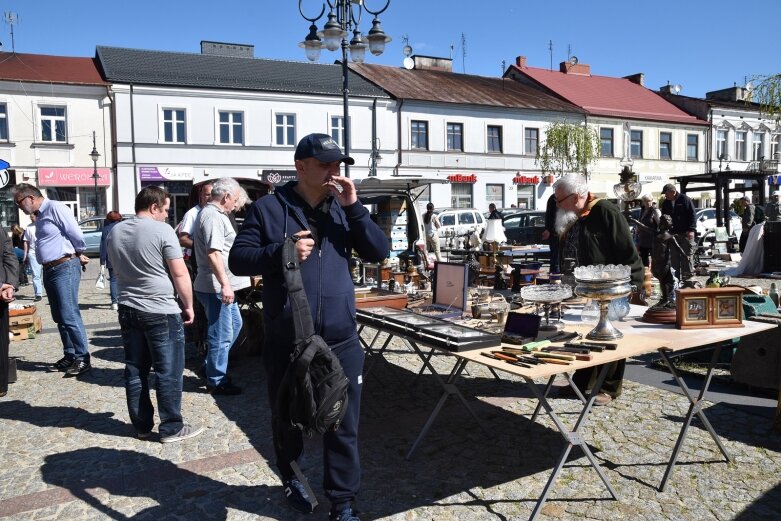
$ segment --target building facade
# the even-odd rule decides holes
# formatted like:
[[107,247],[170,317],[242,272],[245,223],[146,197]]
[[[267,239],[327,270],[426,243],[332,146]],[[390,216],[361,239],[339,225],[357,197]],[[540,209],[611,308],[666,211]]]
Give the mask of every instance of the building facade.
[[[0,157],[12,166],[0,176],[0,224],[5,227],[17,223],[25,226],[30,220],[16,208],[10,190],[17,183],[28,183],[38,186],[48,198],[62,201],[70,207],[78,220],[94,216],[104,216],[115,204],[111,188],[115,185],[112,146],[110,85],[101,78],[93,59],[14,53],[0,53],[0,153]],[[95,150],[100,154],[96,163],[92,161],[93,137]]]

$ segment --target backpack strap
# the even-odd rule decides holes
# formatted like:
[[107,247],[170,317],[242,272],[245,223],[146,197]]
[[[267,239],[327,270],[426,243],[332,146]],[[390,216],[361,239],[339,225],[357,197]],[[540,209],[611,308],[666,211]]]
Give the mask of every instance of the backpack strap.
[[302,280],[296,250],[296,244],[297,238],[288,237],[283,244],[282,258],[284,279],[292,309],[295,337],[294,344],[297,346],[315,333],[313,322]]

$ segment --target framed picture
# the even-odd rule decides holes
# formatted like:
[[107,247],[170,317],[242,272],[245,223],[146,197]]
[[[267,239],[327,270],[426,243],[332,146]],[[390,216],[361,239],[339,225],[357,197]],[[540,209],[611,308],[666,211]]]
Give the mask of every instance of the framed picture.
[[745,288],[739,287],[726,287],[720,288],[684,289],[677,290],[677,306],[676,327],[680,329],[726,327],[743,327],[742,320],[742,294]]

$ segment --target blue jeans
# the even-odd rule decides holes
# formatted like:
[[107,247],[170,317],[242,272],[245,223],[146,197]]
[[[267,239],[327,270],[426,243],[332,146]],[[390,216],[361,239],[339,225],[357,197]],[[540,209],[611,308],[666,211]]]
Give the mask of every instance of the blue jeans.
[[117,281],[113,268],[108,268],[109,279],[110,295],[112,304],[118,304],[118,292]]
[[228,363],[229,352],[240,332],[243,323],[238,306],[235,302],[228,305],[222,303],[220,293],[208,293],[195,291],[197,298],[204,308],[208,325],[207,339],[208,349],[205,362],[207,385],[215,387],[225,383]]
[[64,354],[66,358],[82,359],[89,363],[90,357],[86,332],[79,309],[78,295],[82,272],[79,258],[74,258],[55,266],[43,269],[43,282],[48,296],[52,317],[57,324],[63,346]]
[[34,252],[29,252],[28,257],[28,261],[32,275],[32,280],[34,291],[34,296],[42,296],[43,291],[42,280],[42,266],[38,262]]
[[119,305],[119,321],[121,329],[125,354],[125,368],[124,372],[127,404],[131,421],[138,433],[149,433],[154,425],[154,411],[149,392],[149,378],[150,368],[154,368],[156,396],[160,419],[159,434],[163,437],[175,434],[183,427],[181,412],[182,380],[184,365],[184,331],[181,316],[177,314],[161,314],[145,312],[125,305]]

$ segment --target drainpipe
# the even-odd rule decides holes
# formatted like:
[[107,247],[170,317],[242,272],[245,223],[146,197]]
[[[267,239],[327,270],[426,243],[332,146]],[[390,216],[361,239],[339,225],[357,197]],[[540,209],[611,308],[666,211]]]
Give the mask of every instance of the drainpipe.
[[[119,210],[118,190],[117,149],[115,141],[111,139],[112,161],[111,167],[113,171],[112,176],[112,193],[113,209]],[[104,151],[105,149],[105,143],[107,135],[111,137],[116,136],[116,100],[114,96],[110,85],[106,87],[108,100],[109,98],[111,105],[109,113],[110,119],[109,124],[110,132],[108,135],[105,131],[105,117],[104,120],[104,134],[103,138],[104,142]]]
[[402,162],[402,122],[401,118],[403,103],[404,105],[404,99],[399,100],[397,116],[397,163],[393,170],[395,171],[394,175],[398,176],[400,167]]
[[372,132],[371,153],[369,173],[369,177],[377,177],[377,157],[379,154],[377,147],[377,100],[375,97],[372,104]]
[[131,128],[131,158],[133,173],[133,180],[135,189],[133,193],[137,193],[141,190],[138,184],[138,177],[136,174],[136,151],[134,115],[133,91],[133,84],[130,84],[130,106]]

